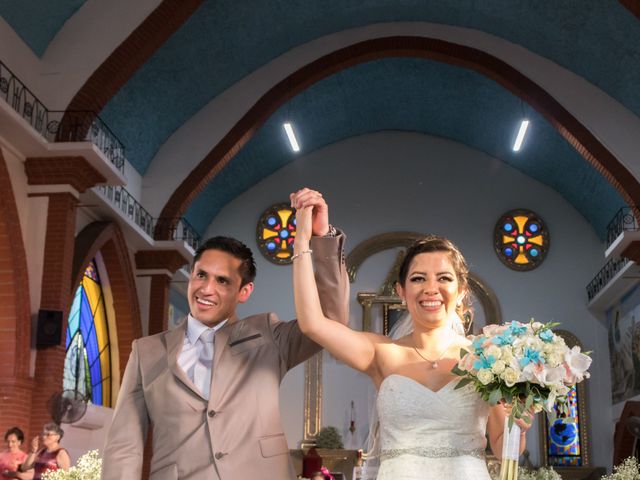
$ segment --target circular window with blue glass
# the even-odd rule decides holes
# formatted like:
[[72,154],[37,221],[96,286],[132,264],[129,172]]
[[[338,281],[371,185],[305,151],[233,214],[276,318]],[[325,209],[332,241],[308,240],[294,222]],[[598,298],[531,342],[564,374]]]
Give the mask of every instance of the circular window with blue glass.
[[517,209],[506,213],[497,221],[494,231],[494,245],[497,256],[507,267],[519,271],[528,271],[537,268],[544,260],[549,248],[549,232],[543,220],[532,211],[524,209]]
[[296,230],[295,217],[295,210],[291,208],[288,203],[276,204],[266,209],[261,215],[257,225],[256,238],[259,249],[266,258],[273,263],[281,265],[291,263]]

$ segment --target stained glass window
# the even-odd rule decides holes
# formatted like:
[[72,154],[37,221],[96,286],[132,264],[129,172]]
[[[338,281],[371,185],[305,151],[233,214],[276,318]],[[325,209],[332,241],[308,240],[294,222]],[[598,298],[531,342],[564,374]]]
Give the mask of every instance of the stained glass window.
[[[540,428],[542,461],[543,465],[562,467],[590,467],[589,441],[588,434],[589,427],[588,410],[588,399],[586,393],[586,384],[588,379],[571,388],[567,396],[567,410],[566,415],[556,406],[557,418],[552,425],[546,413],[541,413],[541,421],[544,428]],[[563,338],[569,348],[577,346],[584,350],[578,338],[570,332],[563,330],[556,330],[555,333]]]
[[568,395],[568,406],[569,414],[564,418],[560,418],[560,413],[557,409],[558,419],[551,425],[547,416],[548,460],[548,465],[555,466],[582,466],[582,456],[580,428],[579,407],[579,401],[575,385],[570,391]]
[[94,259],[87,266],[79,286],[76,290],[70,312],[66,340],[66,352],[63,386],[65,390],[73,390],[79,393],[95,405],[111,406],[111,356],[109,340],[109,333],[103,292],[99,274]]
[[541,264],[547,253],[549,246],[549,233],[544,223],[540,217],[530,210],[519,209],[508,212],[499,219],[494,230],[494,246],[496,253],[502,262],[510,268],[515,270],[524,271],[532,270]]
[[265,210],[258,221],[256,236],[259,249],[264,256],[270,261],[277,264],[287,264],[291,262],[296,231],[295,216],[294,210],[286,203],[274,205]]

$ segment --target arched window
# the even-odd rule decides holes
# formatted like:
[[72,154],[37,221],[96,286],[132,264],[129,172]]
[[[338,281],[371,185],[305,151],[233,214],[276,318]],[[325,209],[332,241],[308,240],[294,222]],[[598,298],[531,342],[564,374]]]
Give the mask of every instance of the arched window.
[[66,340],[66,353],[63,386],[64,390],[73,390],[84,396],[87,400],[96,405],[111,407],[111,357],[108,325],[103,293],[99,273],[94,259],[89,264],[75,293],[69,316]]

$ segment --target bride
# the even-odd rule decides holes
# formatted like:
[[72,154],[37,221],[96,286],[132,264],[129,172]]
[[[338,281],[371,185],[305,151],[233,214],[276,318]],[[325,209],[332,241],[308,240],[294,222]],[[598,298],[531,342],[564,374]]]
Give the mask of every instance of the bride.
[[[296,313],[302,331],[336,357],[353,368],[369,375],[378,391],[377,406],[380,424],[380,465],[377,480],[421,480],[454,478],[459,479],[490,480],[484,457],[487,430],[492,451],[500,459],[502,452],[502,439],[506,410],[501,404],[491,407],[480,398],[471,385],[455,390],[456,378],[450,371],[459,359],[460,349],[470,343],[464,336],[460,317],[470,306],[467,265],[459,250],[446,238],[428,235],[408,249],[399,273],[397,291],[412,318],[413,331],[404,337],[394,340],[378,334],[356,331],[326,318],[321,309],[314,277],[309,242],[311,236],[312,208],[305,207],[303,198],[291,207],[297,208],[297,227],[293,259],[293,278]],[[524,449],[526,432],[531,425],[519,419],[518,424],[522,429],[520,452]]]

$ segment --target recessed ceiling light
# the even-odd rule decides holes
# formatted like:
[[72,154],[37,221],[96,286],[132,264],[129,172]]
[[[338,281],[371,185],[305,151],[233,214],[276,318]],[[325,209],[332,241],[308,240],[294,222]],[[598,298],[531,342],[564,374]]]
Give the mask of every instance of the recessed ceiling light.
[[286,133],[292,149],[295,152],[299,152],[300,148],[294,132],[291,123],[287,122],[283,126]]

